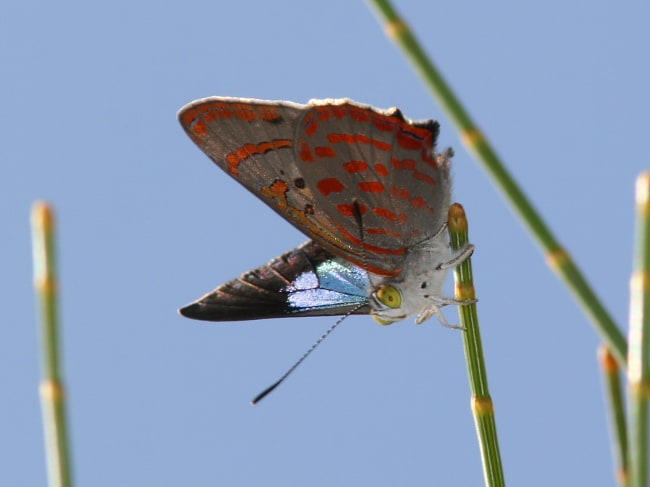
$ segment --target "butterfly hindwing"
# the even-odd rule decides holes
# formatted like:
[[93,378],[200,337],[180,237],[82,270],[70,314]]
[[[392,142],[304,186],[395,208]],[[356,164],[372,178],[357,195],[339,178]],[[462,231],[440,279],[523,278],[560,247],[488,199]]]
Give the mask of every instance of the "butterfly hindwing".
[[340,315],[350,312],[357,314],[369,314],[367,273],[332,254],[313,241],[309,241],[262,266],[246,273],[218,287],[195,302],[181,309],[179,313],[190,318],[212,321],[234,321],[284,317]]
[[449,202],[449,166],[446,153],[437,157],[434,151],[439,128],[437,122],[429,121],[415,122],[405,119],[398,109],[379,110],[344,99],[333,104],[330,100],[318,101],[313,100],[298,123],[295,160],[304,177],[306,186],[312,189],[317,215],[322,215],[336,227],[335,239],[344,245],[343,256],[353,262],[379,275],[394,276],[401,274],[407,249],[435,234],[440,228],[435,222],[445,218]]

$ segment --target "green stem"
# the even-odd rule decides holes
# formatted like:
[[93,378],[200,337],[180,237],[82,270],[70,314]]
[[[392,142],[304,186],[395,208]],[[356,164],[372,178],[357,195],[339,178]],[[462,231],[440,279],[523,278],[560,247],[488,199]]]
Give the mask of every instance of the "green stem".
[[72,485],[69,445],[66,422],[65,401],[65,391],[62,379],[58,333],[58,317],[57,284],[55,258],[55,228],[54,217],[51,207],[45,203],[36,203],[32,210],[32,221],[34,276],[34,285],[40,309],[42,356],[42,379],[40,388],[43,416],[49,483],[50,487],[68,487]]
[[[471,261],[469,258],[454,269],[456,284],[456,299],[463,301],[468,301],[472,303],[459,306],[459,312],[461,325],[464,329],[463,338],[472,398],[471,402],[480,448],[486,485],[496,487],[505,486],[505,481],[499,447],[493,403],[489,391],[487,375],[476,306],[474,302],[476,293],[474,288]],[[452,249],[457,250],[463,248],[468,242],[468,226],[463,207],[456,203],[449,208],[448,228],[450,236]]]
[[371,0],[385,23],[387,34],[403,49],[450,118],[456,125],[465,143],[483,165],[486,170],[501,189],[541,246],[552,269],[558,273],[569,287],[595,325],[598,331],[611,349],[621,367],[626,367],[627,346],[623,334],[596,295],[569,254],[562,247],[518,185],[508,172],[489,143],[484,137],[459,100],[424,51],[408,26],[400,17],[388,0]]
[[650,171],[637,178],[636,190],[637,220],[634,270],[630,287],[631,291],[628,370],[630,397],[630,432],[629,436],[630,468],[630,486],[635,487],[647,487],[649,478],[648,474],[650,423],[648,419],[650,396]]
[[607,346],[602,345],[599,350],[599,358],[604,379],[606,386],[606,395],[610,412],[612,433],[612,438],[616,460],[616,479],[621,487],[627,487],[629,484],[629,469],[628,440],[626,427],[625,410],[621,381],[620,370],[616,361]]

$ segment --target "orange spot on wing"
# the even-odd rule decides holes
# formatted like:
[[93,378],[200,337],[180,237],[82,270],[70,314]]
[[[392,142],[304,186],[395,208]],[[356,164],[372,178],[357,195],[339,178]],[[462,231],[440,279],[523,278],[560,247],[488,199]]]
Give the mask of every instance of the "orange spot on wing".
[[395,131],[396,127],[395,119],[391,117],[377,117],[372,120],[374,126],[381,131],[386,132]]
[[259,107],[261,118],[268,122],[274,122],[282,118],[280,112],[278,108],[274,106],[261,106]]
[[401,239],[402,238],[402,234],[393,230],[385,228],[367,228],[363,231],[368,234],[377,235],[389,235],[397,239]]
[[241,120],[248,122],[256,121],[258,119],[258,115],[255,110],[253,106],[248,104],[233,104],[232,107],[234,115]]
[[368,170],[368,164],[364,161],[351,161],[343,164],[343,168],[349,173],[356,173]]
[[349,112],[350,116],[357,121],[366,122],[370,120],[370,112],[364,109],[352,106],[349,106]]
[[398,143],[401,147],[413,150],[423,148],[433,145],[432,134],[428,130],[422,129],[418,129],[414,127],[409,127],[408,130],[400,130],[396,135]]
[[419,180],[431,185],[435,185],[436,183],[436,179],[424,173],[415,170],[413,175],[415,179]]
[[324,196],[328,196],[332,193],[344,191],[345,187],[339,180],[335,178],[324,178],[317,183],[317,187]]
[[422,208],[426,206],[427,206],[427,204],[426,200],[422,197],[416,197],[411,201],[411,205],[416,208]]
[[373,193],[380,193],[385,191],[385,187],[381,182],[377,181],[363,181],[359,182],[357,186],[361,191]]
[[[339,229],[352,244],[357,246],[362,247],[371,253],[386,255],[401,256],[406,254],[407,249],[403,246],[396,248],[379,247],[362,241],[357,237],[353,235],[340,225]],[[377,274],[385,276],[394,276],[399,274],[402,270],[401,268],[391,269],[375,267],[360,259],[355,259],[347,256],[354,263],[364,268],[368,271]]]
[[278,179],[273,182],[270,187],[271,192],[276,196],[280,196],[285,195],[288,190],[288,184],[283,180]]
[[410,200],[410,193],[408,189],[404,188],[399,188],[395,186],[394,185],[391,189],[391,195],[396,198],[404,200]]
[[378,164],[375,164],[375,170],[379,175],[384,176],[388,176],[389,172],[389,170],[386,165],[380,163],[376,163]]
[[332,143],[365,144],[372,144],[376,149],[390,151],[392,150],[392,145],[388,143],[367,136],[362,134],[350,134],[332,133],[327,135],[328,141]]
[[402,170],[414,170],[416,166],[416,161],[412,159],[406,159],[402,160],[395,158],[391,158],[391,162],[395,169]]
[[378,216],[385,218],[391,221],[396,221],[397,217],[394,212],[388,209],[379,207],[375,207],[374,209],[373,207],[373,213],[374,213]]
[[347,110],[345,105],[340,105],[342,106],[331,106],[329,111],[331,115],[338,119],[342,119],[348,116]]
[[329,157],[331,158],[336,157],[336,153],[334,149],[330,147],[326,146],[319,146],[314,148],[314,150],[317,156],[322,157]]
[[[336,206],[336,207],[339,212],[344,216],[351,217],[355,215],[354,208],[354,204],[340,204]],[[365,205],[359,204],[358,207],[359,211],[362,215],[366,214],[368,210]]]
[[305,162],[313,162],[315,159],[310,147],[307,143],[302,142],[300,146],[299,155],[302,161]]
[[436,170],[439,170],[438,164],[434,156],[433,151],[434,150],[432,150],[428,148],[422,150],[422,157],[423,161],[432,167]]
[[189,126],[193,133],[199,137],[204,138],[207,132],[207,126],[203,120],[198,120],[191,125],[189,125]]
[[231,152],[226,155],[225,159],[229,167],[229,171],[234,175],[238,175],[239,171],[239,165],[245,160],[252,156],[264,154],[270,151],[279,149],[290,148],[292,147],[292,140],[279,139],[277,140],[267,141],[256,144],[246,144]]
[[305,131],[306,135],[311,136],[315,134],[317,132],[318,128],[318,123],[315,119],[313,115],[314,114],[309,113],[302,122],[305,127]]
[[354,135],[346,134],[333,133],[327,135],[328,141],[332,143],[346,143],[351,144],[355,143],[355,140]]

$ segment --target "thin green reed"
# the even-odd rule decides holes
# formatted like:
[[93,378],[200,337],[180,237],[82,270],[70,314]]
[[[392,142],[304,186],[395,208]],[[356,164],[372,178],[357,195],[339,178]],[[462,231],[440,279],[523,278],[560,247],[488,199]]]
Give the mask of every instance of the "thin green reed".
[[[471,405],[481,452],[485,482],[489,487],[501,487],[505,485],[505,481],[498,440],[494,410],[494,405],[489,392],[487,373],[482,345],[477,309],[475,301],[476,295],[474,286],[471,259],[468,259],[455,268],[454,273],[456,284],[456,299],[468,303],[458,307],[461,325],[463,329],[463,340],[472,397]],[[468,242],[468,224],[463,207],[456,203],[449,208],[448,227],[452,249],[457,250],[465,246]]]
[[629,403],[629,478],[631,487],[647,487],[649,479],[648,464],[650,455],[649,450],[650,425],[649,416],[650,390],[650,171],[637,178],[636,192],[637,220],[634,269],[630,284],[630,316],[628,369]]
[[32,210],[32,227],[34,274],[34,286],[40,310],[40,333],[42,352],[42,378],[40,388],[45,438],[48,478],[50,487],[72,487],[71,460],[66,420],[65,399],[65,390],[63,382],[59,338],[58,286],[56,268],[55,235],[55,220],[52,208],[46,203],[40,202],[35,204]]
[[551,268],[559,274],[577,299],[616,358],[621,367],[626,367],[627,344],[621,331],[594,292],[569,254],[561,245],[520,187],[509,173],[490,144],[485,138],[466,110],[422,48],[416,37],[388,0],[371,0],[371,4],[375,7],[385,25],[386,34],[402,48],[459,131],[465,143],[490,175],[517,212],[542,248]]

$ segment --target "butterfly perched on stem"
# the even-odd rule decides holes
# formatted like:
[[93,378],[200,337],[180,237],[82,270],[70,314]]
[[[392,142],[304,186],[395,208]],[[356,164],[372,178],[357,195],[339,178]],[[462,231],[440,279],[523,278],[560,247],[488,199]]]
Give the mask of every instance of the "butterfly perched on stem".
[[452,252],[445,230],[451,195],[450,166],[451,150],[436,154],[435,145],[440,126],[434,121],[410,121],[397,109],[381,110],[345,99],[312,100],[306,106],[291,102],[219,97],[212,97],[191,102],[179,111],[179,119],[187,134],[216,164],[310,238],[308,242],[216,288],[179,312],[186,317],[212,321],[231,321],[283,317],[359,314],[371,314],[380,324],[389,324],[415,314],[417,324],[435,315],[446,325],[440,307],[459,302],[441,295],[446,271],[469,257],[474,247],[470,245]]

